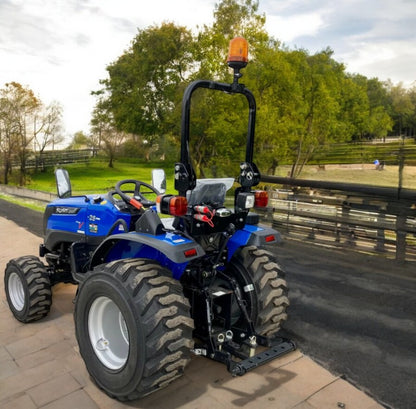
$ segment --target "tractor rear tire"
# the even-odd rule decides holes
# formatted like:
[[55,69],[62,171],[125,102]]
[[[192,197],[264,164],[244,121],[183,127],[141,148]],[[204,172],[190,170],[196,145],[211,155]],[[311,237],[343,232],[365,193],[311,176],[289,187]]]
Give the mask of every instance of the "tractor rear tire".
[[183,374],[184,369],[190,360],[190,353],[193,346],[192,336],[193,322],[191,318],[189,301],[184,297],[182,288],[179,282],[171,277],[171,272],[154,261],[145,259],[126,259],[115,261],[95,267],[93,271],[88,272],[79,289],[74,312],[76,335],[81,355],[91,376],[97,385],[109,395],[122,401],[137,399],[145,396],[164,387]]
[[46,268],[39,258],[34,256],[23,256],[9,261],[6,267],[4,281],[6,296],[10,309],[17,320],[26,323],[41,319],[49,313],[52,301],[51,283]]
[[236,253],[235,253],[230,262],[229,270],[231,274],[237,281],[240,286],[248,311],[250,317],[254,324],[255,330],[261,335],[268,336],[272,336],[280,330],[282,324],[287,318],[286,310],[289,305],[287,284],[284,278],[284,273],[277,263],[274,255],[266,250],[258,248],[254,246],[241,247]]

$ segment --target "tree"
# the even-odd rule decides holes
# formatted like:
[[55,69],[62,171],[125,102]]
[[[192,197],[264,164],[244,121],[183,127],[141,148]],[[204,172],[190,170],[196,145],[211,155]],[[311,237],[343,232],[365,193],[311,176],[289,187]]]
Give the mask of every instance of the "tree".
[[229,41],[236,36],[241,36],[245,38],[250,45],[250,54],[255,56],[257,49],[269,41],[269,37],[265,29],[265,15],[258,13],[259,5],[259,1],[255,0],[222,0],[215,6],[214,15],[214,23],[210,26],[204,26],[202,31],[198,35],[195,57],[199,64],[199,68],[195,75],[199,78],[211,78],[222,81],[228,76],[230,72],[226,64]]
[[6,83],[4,88],[0,90],[0,148],[2,153],[3,163],[3,175],[4,183],[8,184],[8,177],[11,172],[13,160],[18,160],[20,167],[20,174],[19,183],[24,184],[26,176],[26,165],[28,157],[31,153],[33,147],[35,151],[42,152],[47,146],[52,145],[62,140],[61,129],[62,108],[59,103],[54,102],[47,106],[44,106],[40,99],[35,96],[32,90],[16,82]]
[[404,137],[403,131],[409,126],[410,120],[415,109],[415,106],[412,101],[410,95],[404,87],[402,83],[397,84],[399,85],[393,85],[390,81],[385,84],[389,92],[390,102],[392,110],[392,114],[391,115],[395,122],[395,130],[398,132],[399,136]]
[[116,147],[124,140],[132,139],[145,150],[145,157],[150,157],[150,153],[160,141],[167,140],[173,132],[178,131],[180,112],[180,101],[184,83],[192,71],[194,60],[192,55],[194,43],[191,32],[183,27],[177,26],[172,23],[164,23],[159,26],[153,26],[139,31],[130,48],[119,58],[106,68],[110,78],[100,81],[104,88],[92,93],[97,96],[97,103],[92,115],[91,125],[92,137],[98,145],[103,145],[110,156],[110,163],[112,167]]
[[143,135],[148,138],[159,133],[164,133],[169,125],[167,121],[170,113],[174,108],[174,103],[178,86],[186,79],[193,61],[191,53],[192,35],[186,28],[176,26],[171,23],[164,23],[160,26],[153,26],[139,32],[133,41],[131,48],[116,61],[107,67],[109,78],[101,81],[108,96],[108,108],[112,113],[115,127],[121,131],[137,135]]
[[13,107],[5,89],[1,89],[0,94],[0,148],[2,156],[3,168],[3,183],[8,185],[8,180],[12,167],[12,154],[15,152],[17,144],[17,139],[16,134],[17,130],[14,118]]
[[[144,152],[144,157],[150,157],[149,146],[155,153],[162,142],[180,135],[181,98],[186,86],[194,79],[212,79],[222,82],[231,82],[231,71],[225,62],[229,40],[236,36],[243,36],[248,40],[250,61],[245,69],[243,81],[257,98],[256,155],[261,155],[260,169],[274,173],[279,161],[292,164],[290,176],[297,177],[311,158],[332,143],[375,137],[385,137],[392,127],[392,118],[402,128],[413,129],[414,104],[408,94],[402,95],[391,84],[390,89],[376,79],[346,73],[345,66],[334,59],[332,50],[328,48],[312,55],[307,50],[283,48],[279,41],[270,37],[265,30],[265,16],[259,12],[259,2],[255,0],[221,0],[215,7],[213,25],[204,25],[196,37],[186,28],[167,23],[139,31],[130,48],[118,59],[107,67],[109,78],[101,81],[103,88],[96,93],[99,97],[92,121],[94,143],[100,144],[104,130],[108,127],[126,133]],[[191,114],[191,154],[198,176],[219,175],[228,171],[230,162],[241,160],[236,153],[244,145],[247,121],[245,99],[199,90],[193,95]],[[403,105],[405,99],[411,104]]]
[[[203,90],[198,90],[193,97],[191,115],[191,133],[192,143],[190,144],[191,154],[197,174],[201,177],[210,175],[214,176],[229,173],[230,168],[238,169],[238,163],[244,160],[245,144],[248,114],[247,109],[247,103],[244,97],[235,95],[232,97],[221,93]],[[232,79],[231,72],[226,63],[229,40],[236,36],[244,36],[250,44],[250,54],[254,57],[257,51],[268,42],[268,36],[264,28],[265,16],[258,13],[258,1],[246,0],[224,0],[215,6],[213,26],[205,26],[198,35],[195,56],[198,62],[198,70],[193,74],[192,78],[206,78],[229,83]]]
[[94,147],[103,148],[108,157],[109,161],[108,166],[113,169],[118,150],[122,144],[126,141],[127,137],[126,133],[117,129],[115,125],[113,114],[110,107],[109,99],[103,98],[103,92],[99,92],[95,93],[98,98],[97,102],[92,114],[91,125],[91,134],[89,138],[86,138],[86,143],[88,143]]
[[[105,116],[111,114],[111,121],[115,129],[131,134],[134,139],[141,138],[140,145],[144,147],[151,147],[165,140],[169,140],[172,134],[179,135],[180,115],[180,104],[185,85],[194,78],[213,78],[230,79],[230,73],[225,61],[229,39],[237,35],[243,35],[249,40],[253,54],[257,45],[267,41],[268,37],[264,29],[265,16],[258,14],[258,1],[246,0],[223,0],[216,7],[214,12],[215,22],[212,27],[206,27],[195,39],[187,28],[168,23],[139,30],[130,48],[118,59],[107,67],[109,78],[101,81],[103,89],[97,92],[100,96],[96,109],[100,110],[99,104],[106,104]],[[192,111],[199,112],[201,116],[195,119],[194,129],[203,133],[195,136],[194,152],[197,162],[210,166],[216,154],[231,156],[229,147],[236,145],[233,134],[226,133],[224,129],[233,130],[233,127],[227,125],[230,121],[226,101],[221,94],[204,99],[196,97],[196,104]],[[99,113],[95,112],[93,116],[94,135],[98,135],[101,121]],[[210,116],[215,105],[217,117]]]
[[55,144],[59,143],[63,141],[62,130],[62,114],[63,108],[56,100],[49,105],[45,107],[42,105],[39,113],[34,116],[33,132],[34,134],[34,150],[41,153],[45,150],[45,148],[51,145],[53,150],[55,148]]
[[412,113],[410,114],[408,120],[409,132],[416,140],[416,83],[414,83],[414,85],[408,90],[408,94],[412,103],[414,108]]
[[369,130],[370,134],[376,138],[382,138],[384,142],[387,135],[393,128],[394,123],[392,119],[388,114],[385,109],[381,106],[377,106],[371,110],[369,122]]
[[[270,38],[264,28],[265,16],[258,13],[258,1],[248,1],[224,0],[217,5],[214,14],[215,20],[212,27],[205,27],[198,37],[198,42],[201,46],[198,55],[200,68],[196,75],[202,77],[209,76],[221,81],[230,81],[230,73],[225,63],[228,42],[233,36],[242,35],[249,39],[250,49],[250,62],[244,72],[243,82],[253,91],[257,99],[256,155],[262,157],[258,166],[274,174],[279,159],[292,163],[290,176],[295,177],[299,175],[303,167],[318,150],[332,142],[348,140],[355,134],[362,135],[368,129],[368,98],[364,88],[357,85],[346,75],[344,66],[332,58],[333,52],[329,48],[311,56],[306,50],[290,50],[281,48],[279,41]],[[223,96],[206,96],[205,100],[196,98],[193,134],[196,142],[191,146],[198,174],[202,174],[202,166],[221,168],[234,157],[244,131],[242,118],[244,106],[240,103],[235,104],[235,110],[230,109]],[[210,119],[215,114],[215,120]]]
[[82,131],[77,131],[73,136],[72,140],[68,147],[68,149],[69,149],[73,150],[86,148],[89,144],[89,139],[87,135]]
[[20,175],[19,184],[24,185],[26,174],[26,163],[30,151],[29,147],[35,137],[32,128],[34,124],[34,119],[39,112],[41,105],[41,101],[34,95],[33,91],[16,82],[6,83],[4,88],[0,90],[1,100],[1,136],[2,140],[1,145],[3,153],[4,163],[4,183],[8,183],[8,175],[11,170],[13,153],[15,153],[20,163]]
[[[302,53],[289,56],[285,51],[280,49],[279,44],[270,42],[267,46],[262,48],[258,53],[254,62],[248,65],[246,74],[248,87],[254,92],[257,98],[257,108],[256,141],[255,145],[256,157],[262,156],[262,162],[257,165],[263,167],[262,171],[267,171],[273,175],[280,159],[284,160],[290,153],[291,148],[290,144],[291,134],[296,130],[292,127],[295,123],[298,104],[302,101],[300,85],[296,78],[296,73],[293,69],[293,60],[303,58]],[[261,165],[267,163],[266,167]]]
[[108,126],[110,127],[105,128],[102,134],[103,147],[109,159],[108,167],[113,168],[114,166],[114,161],[116,157],[118,150],[122,144],[126,141],[127,137],[126,133],[118,130],[114,127]]
[[383,138],[384,142],[387,135],[393,128],[393,120],[389,114],[389,110],[391,113],[391,107],[389,101],[389,96],[385,85],[376,78],[368,79],[364,76],[360,76],[367,89],[370,113],[369,123],[369,127],[368,129],[370,138]]
[[110,120],[112,114],[109,110],[109,98],[104,98],[105,90],[92,92],[91,94],[96,96],[97,101],[92,113],[90,124],[91,128],[90,137],[90,142],[91,146],[95,149],[100,149],[102,144],[102,136],[107,124]]
[[261,154],[266,163],[263,170],[274,173],[279,158],[291,162],[290,177],[297,177],[316,151],[332,142],[344,140],[351,136],[352,131],[348,118],[342,111],[343,99],[346,95],[346,89],[354,90],[353,85],[346,78],[343,65],[334,60],[330,49],[311,55],[305,50],[297,50],[291,51],[279,48],[279,43],[270,43],[257,54],[256,59],[248,68],[249,85],[258,95],[258,110],[256,154]]

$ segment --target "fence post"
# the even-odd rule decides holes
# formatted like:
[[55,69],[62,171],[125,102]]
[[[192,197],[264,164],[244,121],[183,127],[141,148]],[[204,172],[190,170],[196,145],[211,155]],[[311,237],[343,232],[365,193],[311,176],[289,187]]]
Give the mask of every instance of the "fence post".
[[346,221],[346,223],[342,224],[341,225],[341,233],[347,236],[345,241],[344,244],[348,246],[352,247],[356,245],[356,240],[354,228],[350,226],[349,221],[350,216],[351,204],[345,201],[344,201],[342,205],[342,221]]
[[398,214],[396,220],[396,261],[403,262],[405,261],[406,257],[406,215],[400,214]]
[[[384,228],[378,228],[377,231],[376,240],[375,250],[378,252],[385,252],[385,233]],[[385,219],[385,213],[380,210],[378,217],[379,221],[383,223],[384,223]]]

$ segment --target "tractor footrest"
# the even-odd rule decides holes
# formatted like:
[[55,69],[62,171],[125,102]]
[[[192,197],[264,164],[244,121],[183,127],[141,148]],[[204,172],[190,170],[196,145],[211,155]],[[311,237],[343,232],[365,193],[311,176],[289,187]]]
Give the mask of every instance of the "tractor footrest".
[[273,345],[268,349],[251,357],[238,362],[234,361],[229,362],[228,369],[233,376],[241,376],[249,371],[254,369],[271,361],[283,355],[296,349],[295,343],[289,340],[282,340],[280,343]]

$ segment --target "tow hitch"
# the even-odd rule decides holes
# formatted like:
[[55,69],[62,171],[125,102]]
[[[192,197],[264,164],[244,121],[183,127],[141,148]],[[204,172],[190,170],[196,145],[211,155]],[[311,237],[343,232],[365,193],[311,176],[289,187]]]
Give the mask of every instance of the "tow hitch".
[[[198,333],[198,338],[207,340],[198,346],[192,351],[197,355],[201,355],[226,365],[229,372],[234,376],[241,376],[248,372],[277,358],[296,349],[296,345],[293,341],[277,335],[269,337],[258,334],[248,313],[245,301],[240,288],[236,280],[220,271],[215,271],[213,275],[221,280],[222,286],[218,287],[213,285],[199,292],[198,298],[204,299],[205,313],[207,337]],[[223,329],[219,329],[212,321],[214,305],[218,306],[217,310],[222,312]],[[239,308],[243,322],[239,328],[231,323],[234,308]],[[225,281],[228,285],[224,286]],[[257,352],[258,348],[262,350]]]
[[[210,352],[207,348],[197,347],[193,351],[196,355],[200,355],[222,363],[226,365],[229,372],[234,376],[241,376],[254,369],[286,354],[296,349],[296,345],[293,341],[283,338],[278,337],[270,340],[261,336],[253,336],[248,340],[242,344],[238,344],[232,340],[233,336],[232,331],[227,331],[225,334],[221,333],[217,336],[218,345],[216,350]],[[258,346],[257,341],[261,347],[267,344],[267,348],[256,354],[255,351]]]
[[248,372],[277,358],[283,355],[296,349],[296,345],[291,341],[282,338],[278,340],[275,340],[270,348],[255,355],[242,360],[242,361],[237,362],[231,359],[228,361],[227,367],[230,373],[234,376],[241,376]]

